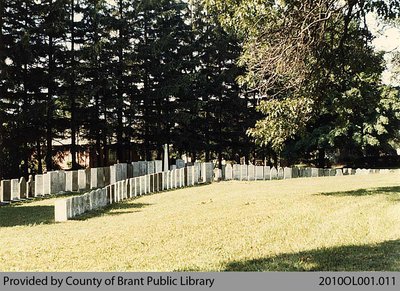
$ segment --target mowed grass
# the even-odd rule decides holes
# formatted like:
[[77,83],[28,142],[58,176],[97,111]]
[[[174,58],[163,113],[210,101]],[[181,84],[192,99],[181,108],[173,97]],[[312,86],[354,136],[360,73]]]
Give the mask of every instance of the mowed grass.
[[400,174],[352,176],[317,178],[303,178],[288,180],[247,182],[231,181],[155,194],[115,205],[103,211],[99,211],[65,223],[54,223],[54,199],[50,199],[12,206],[0,207],[0,271],[306,271],[311,270],[348,271],[364,271],[375,270],[400,271]]

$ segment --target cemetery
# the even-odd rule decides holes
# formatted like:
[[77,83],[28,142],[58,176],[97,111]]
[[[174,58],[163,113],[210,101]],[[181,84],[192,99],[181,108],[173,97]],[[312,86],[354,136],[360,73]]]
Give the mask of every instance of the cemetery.
[[[56,195],[44,200],[39,198],[0,207],[0,244],[11,246],[0,255],[0,265],[3,271],[204,271],[255,271],[360,270],[398,270],[399,251],[398,229],[399,202],[399,172],[395,170],[372,171],[359,169],[343,171],[319,171],[304,170],[305,176],[301,177],[301,172],[291,168],[292,178],[283,170],[285,179],[277,179],[279,170],[265,168],[263,172],[269,174],[266,180],[249,176],[242,165],[238,179],[232,173],[240,167],[227,165],[225,169],[226,181],[217,182],[218,176],[207,171],[207,165],[201,164],[131,178],[121,175],[120,180],[102,188],[88,189],[70,196]],[[311,172],[331,174],[327,176],[311,177]],[[209,174],[210,180],[202,176],[202,170]],[[125,165],[113,166],[124,170]]]
[[400,271],[400,47],[388,47],[388,40],[400,40],[400,1],[353,0],[286,1],[180,0],[143,1],[113,0],[0,1],[0,246],[0,271],[383,271]]

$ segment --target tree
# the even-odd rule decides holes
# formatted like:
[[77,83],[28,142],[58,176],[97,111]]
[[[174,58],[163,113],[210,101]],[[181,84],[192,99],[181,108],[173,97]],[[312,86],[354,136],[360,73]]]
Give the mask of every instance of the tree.
[[[233,29],[244,38],[244,52],[241,57],[241,63],[247,66],[247,74],[240,80],[258,90],[265,99],[258,108],[266,117],[258,122],[254,128],[249,129],[248,133],[259,143],[271,146],[276,152],[281,153],[290,141],[300,141],[307,135],[308,144],[307,155],[313,150],[319,151],[319,165],[325,165],[325,150],[339,149],[344,153],[343,144],[347,147],[357,145],[365,153],[366,147],[376,145],[377,140],[365,132],[365,124],[372,120],[381,99],[379,77],[382,71],[382,58],[369,46],[372,38],[365,21],[366,14],[370,11],[377,11],[382,18],[398,16],[399,1],[386,2],[382,1],[282,1],[278,4],[268,1],[227,1],[209,0],[208,4],[221,13],[221,22],[229,29]],[[341,111],[348,112],[351,106],[359,105],[360,100],[366,101],[367,106],[357,112],[341,115]],[[353,134],[353,129],[363,134],[357,139]],[[359,89],[358,99],[350,93]],[[396,135],[392,135],[387,139],[394,139]]]

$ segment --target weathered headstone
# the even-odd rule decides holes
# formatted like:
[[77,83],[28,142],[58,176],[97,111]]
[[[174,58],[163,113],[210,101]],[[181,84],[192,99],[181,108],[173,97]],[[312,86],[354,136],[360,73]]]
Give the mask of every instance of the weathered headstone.
[[[84,169],[80,170],[78,170],[78,186],[79,190],[87,190],[86,185],[87,185],[86,180],[86,173]],[[113,168],[113,166],[110,167]]]
[[64,222],[68,220],[71,216],[70,209],[71,211],[71,205],[70,205],[73,199],[69,198],[65,198],[67,199],[59,199],[55,201],[55,209],[54,207],[55,215],[55,221],[58,222]]
[[147,171],[147,161],[140,161],[138,162],[139,166],[139,176],[141,176],[146,175]]
[[218,168],[215,168],[214,171],[214,179],[212,180],[217,181],[223,180],[222,179],[222,170]]
[[205,183],[211,183],[213,180],[213,163],[211,162],[205,162],[207,163],[202,163],[201,174],[203,179],[202,182]]
[[155,173],[161,173],[163,171],[162,166],[162,160],[156,160],[154,161],[155,165]]
[[127,179],[129,179],[133,177],[133,167],[132,163],[128,164],[127,165]]
[[244,164],[242,165],[240,165],[240,176],[239,180],[243,181],[244,180],[248,180],[248,166]]
[[278,170],[274,167],[273,166],[270,170],[270,180],[274,180],[278,179]]
[[36,175],[35,176],[34,186],[35,188],[35,197],[42,196],[43,194],[43,175],[38,174]]
[[186,182],[187,186],[193,186],[195,185],[194,176],[194,168],[195,170],[194,166],[190,166],[185,168],[186,173],[186,177],[187,181]]
[[201,174],[201,164],[197,162],[195,162],[193,166],[194,166],[194,176],[195,174],[194,178],[195,184],[198,184],[200,180]]
[[247,172],[247,176],[249,181],[254,181],[255,179],[255,166],[251,164],[249,164],[247,168],[248,168]]
[[35,191],[33,176],[31,175],[30,174],[27,182],[26,191],[26,196],[27,198],[31,198],[34,197],[34,192],[35,194],[34,189]]
[[343,172],[342,169],[336,169],[336,171],[335,175],[338,176],[343,176]]
[[289,167],[284,167],[283,170],[283,178],[286,179],[292,179],[293,177],[293,169]]
[[264,180],[264,167],[262,166],[255,166],[255,180]]
[[130,190],[129,189],[130,197],[131,198],[138,196],[136,190],[136,182],[135,178],[130,178],[129,180],[129,184]]
[[79,190],[78,183],[78,171],[69,171],[65,173],[66,175],[66,191],[74,192]]
[[154,174],[155,172],[155,162],[153,161],[148,161],[147,164],[147,174]]
[[232,180],[233,178],[233,168],[231,164],[226,164],[224,169],[225,171],[225,180]]
[[185,161],[181,159],[177,159],[176,162],[176,168],[179,169],[184,168],[185,166]]
[[284,177],[284,169],[281,167],[279,167],[278,170],[278,179],[283,179]]
[[12,179],[11,182],[11,200],[20,200],[20,196],[19,181],[18,179]]
[[163,156],[163,171],[166,172],[169,170],[169,159],[168,148],[168,144],[164,144],[163,149],[164,149]]
[[11,199],[11,181],[9,180],[2,180],[0,183],[0,202],[10,201]]
[[317,168],[311,168],[311,177],[317,177],[321,176],[320,173],[321,169]]
[[139,177],[140,175],[140,169],[139,162],[132,162],[133,176],[134,177]]
[[91,173],[90,185],[90,189],[102,188],[105,186],[104,179],[104,172],[103,168],[99,167],[101,168],[92,168],[90,169]]
[[270,166],[264,166],[264,180],[271,180],[271,170]]
[[23,199],[27,198],[27,193],[26,195],[27,189],[27,183],[25,178],[23,177],[21,177],[19,181],[19,188],[18,186],[19,192],[19,196],[21,200],[21,198]]
[[154,193],[155,191],[155,175],[153,174],[149,174],[150,187],[149,192],[150,193]]

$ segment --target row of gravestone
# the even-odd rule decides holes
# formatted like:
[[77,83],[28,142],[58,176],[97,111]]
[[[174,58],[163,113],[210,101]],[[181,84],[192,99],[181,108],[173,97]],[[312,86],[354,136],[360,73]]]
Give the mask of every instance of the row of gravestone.
[[[0,202],[17,201],[47,195],[64,193],[65,192],[80,192],[100,188],[125,179],[149,174],[162,172],[162,160],[156,160],[154,161],[141,161],[129,163],[123,163],[114,165],[109,167],[93,168],[71,171],[51,171],[42,175],[38,174],[34,176],[30,176],[27,182],[24,177],[19,179],[3,180],[0,183]],[[170,169],[177,169],[182,168],[186,165],[183,160],[176,160],[176,165],[172,165]]]
[[349,168],[339,169],[299,168],[293,167],[277,168],[264,166],[244,165],[223,165],[222,170],[214,169],[213,163],[196,163],[192,164],[188,163],[185,168],[172,166],[170,171],[151,174],[142,175],[138,177],[124,179],[110,184],[101,189],[95,190],[80,196],[57,200],[55,206],[55,220],[61,222],[80,215],[91,210],[101,208],[107,205],[143,195],[182,187],[193,186],[200,183],[210,183],[217,180],[263,180],[286,179],[301,177],[322,177],[327,176],[360,175],[378,173],[388,173],[392,170],[382,170],[354,169]]
[[213,163],[196,163],[183,167],[170,167],[173,169],[168,171],[142,175],[137,177],[129,178],[114,182],[109,185],[82,195],[78,196],[55,200],[55,221],[62,222],[80,215],[88,211],[104,207],[104,206],[147,194],[184,187],[193,186],[202,183],[208,183],[212,182],[213,176]]
[[392,170],[386,169],[354,169],[350,168],[336,169],[326,169],[307,167],[308,168],[286,167],[278,167],[278,168],[266,166],[245,165],[235,164],[233,166],[230,164],[222,165],[222,169],[214,169],[214,181],[225,180],[244,180],[249,181],[264,180],[287,179],[302,177],[318,177],[331,176],[354,175],[363,175],[377,173],[387,173]]

